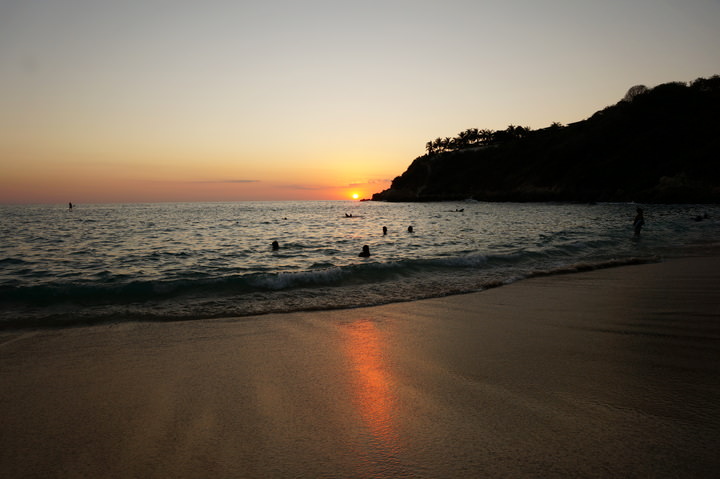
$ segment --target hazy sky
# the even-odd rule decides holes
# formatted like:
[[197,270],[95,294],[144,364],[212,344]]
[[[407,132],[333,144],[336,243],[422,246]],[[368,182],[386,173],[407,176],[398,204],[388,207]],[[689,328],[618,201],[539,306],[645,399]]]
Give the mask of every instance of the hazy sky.
[[219,0],[0,0],[0,202],[102,202],[273,199],[346,199],[354,190],[364,197],[383,189],[424,151],[425,142],[473,127],[501,130],[511,124],[542,128],[553,122],[576,122],[621,99],[629,86],[691,80],[720,73],[720,0],[500,0],[229,1]]

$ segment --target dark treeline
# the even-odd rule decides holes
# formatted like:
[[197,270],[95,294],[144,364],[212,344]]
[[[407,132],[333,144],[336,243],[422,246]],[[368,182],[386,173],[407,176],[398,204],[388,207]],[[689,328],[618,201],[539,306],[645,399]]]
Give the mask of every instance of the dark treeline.
[[472,199],[484,201],[627,201],[689,203],[720,203],[720,75],[709,78],[700,78],[690,83],[672,82],[650,88],[640,85],[630,88],[624,98],[616,104],[597,112],[588,119],[564,126],[558,123],[539,130],[510,125],[506,130],[469,129],[459,133],[455,138],[438,138],[426,144],[426,154],[414,160],[405,172],[394,180],[390,188],[373,196],[373,200],[396,201],[426,201]]
[[[425,144],[429,155],[437,153],[494,145],[508,140],[524,138],[531,132],[530,128],[526,127],[510,125],[506,130],[496,130],[471,128],[461,132],[455,138],[438,138]],[[558,122],[554,126],[561,126]]]

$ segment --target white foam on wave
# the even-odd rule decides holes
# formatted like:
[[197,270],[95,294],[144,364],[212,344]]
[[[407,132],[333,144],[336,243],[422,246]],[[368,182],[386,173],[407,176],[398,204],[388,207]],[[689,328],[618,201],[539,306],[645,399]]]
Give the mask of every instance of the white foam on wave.
[[489,257],[484,254],[476,253],[474,254],[469,254],[460,256],[437,259],[437,262],[443,266],[458,267],[478,267],[487,264]]
[[326,284],[340,281],[347,275],[342,269],[337,267],[323,270],[296,272],[285,272],[256,278],[248,281],[251,286],[262,289],[277,290],[289,289],[301,285]]

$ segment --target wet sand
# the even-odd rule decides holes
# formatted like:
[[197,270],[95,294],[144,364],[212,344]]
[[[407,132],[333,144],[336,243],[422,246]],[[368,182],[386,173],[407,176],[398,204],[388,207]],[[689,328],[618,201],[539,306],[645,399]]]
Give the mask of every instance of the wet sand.
[[480,293],[369,308],[163,324],[133,323],[69,329],[0,333],[0,474],[4,477],[178,477],[428,477],[545,477],[711,477],[720,474],[720,258],[692,258],[576,274],[532,279]]

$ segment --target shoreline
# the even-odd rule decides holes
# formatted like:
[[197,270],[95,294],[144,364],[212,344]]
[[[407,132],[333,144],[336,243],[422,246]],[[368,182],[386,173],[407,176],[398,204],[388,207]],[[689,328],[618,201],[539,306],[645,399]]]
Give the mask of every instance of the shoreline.
[[352,309],[271,314],[239,318],[163,323],[129,322],[70,328],[0,332],[0,409],[4,415],[0,443],[0,468],[10,477],[206,477],[453,477],[479,475],[496,477],[700,477],[720,470],[720,319],[720,256],[675,258],[662,262],[532,278],[480,292]]
[[[118,324],[123,322],[136,323],[169,323],[191,321],[211,321],[221,319],[242,319],[270,315],[301,314],[328,311],[339,311],[407,303],[454,296],[479,293],[534,278],[558,276],[628,266],[656,263],[666,261],[660,256],[649,256],[607,260],[594,263],[580,262],[548,270],[536,270],[519,277],[502,280],[491,280],[483,284],[479,289],[475,288],[467,290],[407,299],[398,299],[365,304],[313,307],[305,309],[266,311],[268,312],[250,312],[238,315],[224,315],[158,318],[128,314],[124,315],[127,319],[118,320],[116,316],[99,318],[82,316],[74,319],[67,319],[72,313],[64,313],[60,316],[50,316],[28,319],[5,320],[0,322],[0,339],[4,333],[28,331],[57,330]],[[687,254],[692,249],[686,248],[685,254],[674,256],[676,258],[707,256],[709,251],[716,252],[720,257],[720,248],[712,246],[710,247],[696,247],[704,253],[697,255]]]

